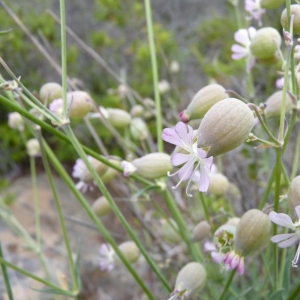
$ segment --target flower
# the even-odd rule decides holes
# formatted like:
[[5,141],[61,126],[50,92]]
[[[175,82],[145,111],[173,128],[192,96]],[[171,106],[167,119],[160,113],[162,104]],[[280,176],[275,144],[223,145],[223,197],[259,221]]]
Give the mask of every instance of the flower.
[[215,263],[219,263],[223,262],[223,259],[225,254],[219,251],[216,244],[212,242],[208,241],[207,240],[204,244],[204,251],[209,252],[210,252],[211,257],[212,259]]
[[104,271],[105,270],[111,271],[114,267],[115,255],[115,253],[112,247],[108,244],[102,244],[99,251],[100,257],[99,256],[99,261],[100,269]]
[[262,15],[267,11],[265,9],[261,8],[261,1],[259,0],[245,0],[245,10],[250,13],[252,19],[258,20],[259,25],[261,26],[261,19]]
[[237,269],[237,270],[240,274],[244,274],[245,269],[244,264],[244,257],[239,255],[239,254],[234,251],[229,251],[231,252],[226,253],[223,259],[224,263],[230,267],[230,269]]
[[269,217],[271,221],[278,225],[291,229],[296,232],[295,233],[283,234],[276,235],[271,238],[271,242],[278,243],[279,248],[284,248],[289,247],[293,245],[297,242],[300,241],[300,205],[299,205],[294,208],[298,217],[298,219],[294,224],[291,218],[287,214],[281,213],[277,213],[273,211],[269,213]]
[[[182,166],[178,171],[172,174],[168,171],[168,176],[173,176],[177,174],[180,179],[177,185],[172,188],[176,189],[181,182],[189,179],[186,189],[186,193],[190,198],[191,196],[188,192],[188,190],[191,180],[199,167],[200,170],[199,191],[203,192],[207,192],[209,185],[209,174],[213,161],[213,157],[206,158],[207,152],[197,147],[197,143],[193,141],[193,129],[190,125],[186,125],[182,122],[178,122],[174,128],[167,128],[163,130],[162,139],[165,141],[180,147],[188,153],[176,153],[171,156],[171,162],[173,166]],[[195,163],[196,167],[194,168]]]
[[234,37],[235,41],[239,44],[234,44],[231,48],[231,49],[233,53],[231,57],[233,58],[231,59],[237,60],[241,59],[245,57],[248,57],[247,68],[247,70],[249,70],[253,67],[255,60],[255,59],[251,54],[250,47],[252,38],[253,38],[256,33],[256,29],[254,27],[250,27],[247,29],[239,29],[236,33],[235,31]]

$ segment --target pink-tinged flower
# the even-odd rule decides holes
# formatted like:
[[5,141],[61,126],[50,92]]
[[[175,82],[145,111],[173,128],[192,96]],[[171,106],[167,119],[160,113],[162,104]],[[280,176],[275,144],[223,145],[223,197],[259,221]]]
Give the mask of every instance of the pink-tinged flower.
[[231,49],[233,53],[231,57],[235,60],[238,60],[243,58],[246,57],[248,61],[247,62],[247,70],[250,70],[253,66],[255,62],[255,59],[251,53],[250,49],[251,41],[255,34],[256,34],[256,30],[254,27],[250,27],[247,29],[239,29],[236,33],[235,31],[234,37],[235,41],[239,44],[234,44],[231,48]]
[[[75,178],[79,178],[81,180],[76,184],[76,188],[84,193],[89,189],[92,190],[94,189],[93,183],[94,184],[92,177],[90,174],[90,173],[82,159],[77,159],[75,164],[73,168],[72,176]],[[88,155],[88,160],[92,163],[93,158],[89,156]]]
[[[281,234],[273,236],[271,239],[272,242],[277,243],[280,248],[286,248],[291,246],[300,241],[300,205],[299,205],[294,208],[298,217],[298,220],[294,223],[291,218],[287,215],[283,213],[270,212],[269,215],[270,220],[278,225],[288,228],[294,231],[295,231],[295,233],[285,234]],[[300,243],[297,250],[297,251],[293,260],[292,261],[292,267],[297,267],[299,266],[300,254]]]
[[225,254],[222,253],[218,251],[216,244],[213,243],[209,241],[206,241],[204,244],[204,251],[209,252],[210,252],[211,257],[214,262],[217,263],[222,263]]
[[50,103],[49,106],[50,111],[54,113],[56,115],[60,117],[62,117],[63,113],[63,100],[64,99],[61,98],[57,99]]
[[173,176],[177,174],[180,179],[177,185],[172,188],[176,189],[182,181],[189,180],[186,189],[186,193],[190,198],[191,196],[188,192],[189,185],[197,170],[199,169],[200,173],[199,186],[199,191],[203,192],[207,192],[209,185],[209,174],[213,161],[213,157],[206,158],[207,153],[203,150],[197,147],[197,141],[193,141],[193,129],[191,126],[187,125],[182,122],[178,122],[174,128],[167,128],[163,130],[162,139],[165,141],[180,147],[188,153],[176,153],[171,156],[171,162],[173,166],[181,166],[181,168],[176,172],[171,175],[169,171],[167,176]]
[[261,26],[262,25],[261,20],[262,15],[267,11],[261,7],[260,0],[245,0],[245,10],[250,13],[252,19],[258,20],[259,26]]
[[115,254],[115,253],[112,247],[108,244],[102,244],[99,251],[100,256],[99,257],[99,263],[100,269],[104,271],[105,270],[110,271],[114,268]]
[[244,258],[245,257],[241,256],[234,251],[229,251],[231,252],[226,253],[223,259],[224,263],[230,267],[230,269],[238,269],[236,270],[240,273],[238,274],[244,274],[245,269],[244,264]]
[[269,213],[269,217],[271,221],[281,226],[286,227],[294,231],[295,231],[295,233],[285,234],[280,234],[273,237],[271,239],[272,242],[277,243],[280,248],[284,248],[289,247],[293,245],[297,242],[300,241],[300,205],[295,207],[296,212],[298,217],[298,219],[294,224],[291,218],[287,215],[283,213],[277,213],[273,211]]
[[284,85],[284,77],[279,78],[277,79],[275,84],[278,89],[282,89]]

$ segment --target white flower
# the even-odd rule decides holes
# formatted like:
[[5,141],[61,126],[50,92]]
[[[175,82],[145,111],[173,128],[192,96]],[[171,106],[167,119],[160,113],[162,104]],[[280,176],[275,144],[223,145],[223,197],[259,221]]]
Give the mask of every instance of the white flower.
[[158,89],[160,94],[164,94],[170,91],[170,85],[168,81],[164,80],[163,80],[159,82],[158,83]]
[[102,244],[99,251],[100,256],[99,257],[99,261],[100,269],[103,270],[111,271],[114,267],[115,257],[115,253],[112,247],[108,244]]
[[252,19],[258,20],[259,25],[261,26],[261,19],[262,15],[267,11],[265,9],[261,8],[260,0],[245,0],[245,10],[250,13]]

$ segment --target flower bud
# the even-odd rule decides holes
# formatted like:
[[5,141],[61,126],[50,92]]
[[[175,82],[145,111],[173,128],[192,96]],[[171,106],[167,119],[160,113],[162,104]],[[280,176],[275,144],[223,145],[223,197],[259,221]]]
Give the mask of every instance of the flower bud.
[[210,184],[208,190],[208,192],[212,194],[212,195],[219,196],[224,195],[227,190],[228,190],[229,186],[229,182],[227,178],[227,177],[220,173],[210,173],[209,176],[210,180]]
[[132,117],[138,117],[142,116],[145,111],[144,107],[141,105],[135,105],[131,108],[130,113]]
[[[281,113],[281,108],[282,102],[283,92],[284,91],[280,90],[274,93],[267,99],[265,103],[266,107],[264,110],[264,112],[267,118],[278,117],[280,117]],[[287,94],[286,95],[285,107],[286,111],[285,112],[287,113],[291,111],[293,104],[291,97]]]
[[202,118],[205,114],[213,105],[221,100],[228,98],[228,94],[226,93],[224,88],[220,85],[216,84],[211,84],[206,86],[198,91],[188,106],[186,110],[182,111],[179,115],[182,122],[186,123],[194,119]]
[[232,217],[234,218],[229,218],[227,222],[226,223],[226,224],[231,225],[237,227],[238,224],[240,220],[240,218],[236,217]]
[[169,67],[169,70],[171,74],[177,74],[180,70],[180,66],[178,62],[174,60],[172,60]]
[[130,90],[126,84],[120,84],[118,87],[117,92],[118,90],[118,94],[121,99],[125,99],[126,97],[130,92]]
[[251,209],[244,214],[239,222],[237,227],[235,236],[234,245],[235,251],[239,253],[243,256],[247,255],[261,247],[269,238],[271,229],[271,222],[268,216],[259,210],[255,209]]
[[164,240],[172,244],[176,244],[181,242],[182,240],[182,238],[179,233],[178,227],[176,223],[173,219],[167,219],[169,220],[163,219],[160,220],[161,226],[162,235],[164,239]]
[[155,179],[161,177],[166,176],[167,172],[172,171],[172,166],[169,154],[161,153],[151,153],[140,158],[133,160],[130,164],[130,162],[122,161],[122,166],[124,169],[124,176],[130,176],[133,172],[146,178]]
[[227,98],[213,105],[205,115],[198,129],[198,148],[208,149],[207,157],[219,155],[234,149],[243,143],[246,139],[252,128],[254,119],[253,113],[247,105],[238,99],[232,98]]
[[140,256],[140,251],[139,249],[133,241],[126,241],[119,245],[119,248],[122,253],[129,262],[132,263],[136,262]]
[[174,290],[173,295],[182,296],[182,298],[173,298],[174,299],[189,299],[193,296],[197,294],[201,290],[202,290],[205,285],[207,276],[206,271],[201,263],[195,262],[190,262],[183,267],[179,272],[177,276]]
[[21,115],[17,112],[12,112],[8,114],[8,124],[12,129],[16,129],[21,132],[24,131],[24,121]]
[[289,205],[290,210],[294,215],[294,219],[297,219],[298,217],[295,212],[295,207],[299,205],[300,205],[300,175],[297,175],[291,182],[288,191],[287,197],[287,201]]
[[260,4],[262,8],[269,9],[275,9],[277,8],[285,2],[285,0],[260,0]]
[[39,154],[41,154],[39,141],[36,139],[29,139],[26,143],[27,154],[31,157],[36,157],[41,155]]
[[277,51],[281,44],[281,37],[277,30],[271,27],[266,27],[258,30],[254,36],[251,41],[250,49],[253,56],[257,57],[259,59],[267,59],[273,57],[274,55]]
[[50,82],[45,84],[41,87],[41,88],[39,92],[40,100],[44,103],[46,104],[47,103],[48,105],[56,99],[62,98],[62,92],[63,94],[62,87],[60,84],[54,82]]
[[[293,28],[293,33],[295,34],[299,34],[300,32],[300,5],[298,4],[292,4],[294,5],[290,5],[290,15],[294,15]],[[284,29],[288,31],[290,30],[290,25],[288,22],[287,15],[287,11],[288,10],[284,9],[281,16],[281,24]]]
[[118,128],[122,128],[126,127],[130,124],[131,118],[130,114],[124,110],[120,109],[112,108],[108,108],[105,110],[107,110],[109,117],[108,119],[111,124],[115,127]]
[[105,197],[104,196],[100,196],[92,205],[92,208],[93,210],[97,216],[103,216],[107,214],[111,211],[111,207],[109,203]]
[[148,136],[148,129],[146,124],[143,119],[139,118],[134,118],[131,120],[130,127],[130,132],[134,140],[146,140]]
[[[103,183],[107,183],[111,181],[118,173],[119,172],[115,169],[110,167],[108,167],[107,171],[101,177]],[[109,161],[119,166],[121,166],[121,159],[117,157],[111,157],[107,159],[109,160]]]
[[159,82],[158,83],[158,90],[160,94],[164,94],[170,91],[170,85],[168,81],[164,80],[163,80]]
[[192,235],[192,241],[195,242],[201,241],[205,238],[209,236],[211,228],[208,222],[206,221],[202,221],[198,223],[194,229]]

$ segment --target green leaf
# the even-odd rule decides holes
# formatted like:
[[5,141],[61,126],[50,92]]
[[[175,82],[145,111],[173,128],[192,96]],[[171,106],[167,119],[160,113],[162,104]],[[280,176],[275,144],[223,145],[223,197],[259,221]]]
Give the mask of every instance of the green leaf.
[[71,293],[71,292],[58,289],[51,288],[47,289],[38,289],[32,288],[33,290],[43,293],[48,294],[63,295],[74,299],[76,296]]
[[279,300],[283,299],[283,293],[284,293],[286,289],[280,289],[276,291],[270,296],[271,297],[267,300]]
[[252,290],[252,287],[249,287],[249,288],[244,291],[244,292],[239,295],[232,298],[229,299],[231,300],[236,300],[240,299],[244,296],[251,290]]
[[13,30],[11,27],[10,29],[2,31],[0,31],[0,35],[4,35],[12,31]]

